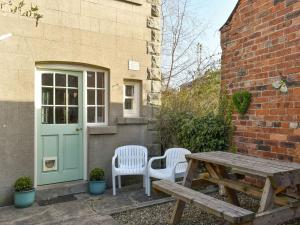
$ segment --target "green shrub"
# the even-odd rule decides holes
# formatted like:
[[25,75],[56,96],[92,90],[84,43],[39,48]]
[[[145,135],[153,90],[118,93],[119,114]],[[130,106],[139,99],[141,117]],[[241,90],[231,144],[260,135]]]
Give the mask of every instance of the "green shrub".
[[193,152],[221,151],[229,150],[230,141],[231,127],[221,115],[207,114],[209,115],[198,117],[189,115],[186,119],[182,120],[181,128],[177,134],[177,140],[179,145],[192,151]]
[[25,177],[21,177],[17,179],[14,185],[15,190],[16,192],[29,191],[33,189],[33,183],[31,178],[27,176],[23,176]]
[[240,91],[235,93],[234,93],[232,97],[233,103],[236,109],[240,115],[244,115],[247,111],[251,101],[251,97],[252,97],[250,92],[246,91]]
[[158,115],[158,119],[160,122],[160,126],[159,126],[161,138],[161,142],[163,149],[165,149],[176,146],[179,146],[180,144],[177,139],[177,134],[181,129],[182,124],[184,119],[195,116],[199,117],[207,115],[209,113],[218,114],[219,110],[220,95],[221,85],[220,70],[215,70],[217,71],[212,71],[206,74],[206,76],[199,78],[188,84],[182,87],[178,90],[172,89],[162,92],[162,104],[160,108],[160,112]]
[[104,174],[105,176],[104,170],[99,168],[97,168],[93,169],[90,173],[90,181],[103,181],[104,179]]

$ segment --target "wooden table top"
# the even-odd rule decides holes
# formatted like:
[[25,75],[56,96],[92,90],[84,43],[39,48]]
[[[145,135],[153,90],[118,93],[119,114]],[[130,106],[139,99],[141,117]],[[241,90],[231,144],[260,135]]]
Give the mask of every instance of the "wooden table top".
[[295,172],[300,172],[300,164],[296,163],[273,160],[264,159],[256,157],[239,154],[237,154],[226,152],[217,151],[215,152],[209,152],[197,153],[191,154],[186,156],[187,159],[194,159],[199,161],[206,162],[223,166],[230,167],[244,173],[258,176],[267,177],[271,177],[275,175],[280,174]]

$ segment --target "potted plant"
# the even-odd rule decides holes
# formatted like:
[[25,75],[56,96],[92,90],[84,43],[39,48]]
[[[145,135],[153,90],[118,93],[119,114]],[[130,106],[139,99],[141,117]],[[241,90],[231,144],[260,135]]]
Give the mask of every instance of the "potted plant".
[[99,168],[95,168],[90,172],[89,189],[90,193],[94,195],[98,195],[103,193],[104,192],[106,188],[106,184],[104,178],[104,170]]
[[31,206],[35,200],[35,188],[34,190],[32,179],[29,177],[25,176],[17,179],[14,185],[15,192],[14,195],[14,203],[15,207],[19,208],[23,208]]

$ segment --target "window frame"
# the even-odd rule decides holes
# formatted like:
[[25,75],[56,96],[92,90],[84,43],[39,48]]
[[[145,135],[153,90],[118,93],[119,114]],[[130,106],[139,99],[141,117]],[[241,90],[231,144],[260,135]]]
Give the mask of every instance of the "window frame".
[[[136,118],[140,117],[140,99],[141,89],[141,85],[139,81],[124,81],[123,88],[123,117],[126,118]],[[126,87],[127,85],[134,86],[134,93],[133,97],[126,96]],[[133,108],[134,109],[130,110],[125,109],[125,100],[128,99],[133,99]]]
[[[108,72],[104,70],[95,69],[89,68],[91,69],[86,69],[84,72],[84,87],[85,97],[84,102],[85,118],[85,122],[88,127],[99,126],[107,126],[108,124],[108,119],[109,95],[108,76]],[[94,72],[96,75],[98,72],[104,74],[104,88],[98,88],[96,87],[97,83],[97,79],[95,75],[95,87],[88,87],[88,72]],[[98,106],[97,101],[97,90],[104,90],[104,105]],[[88,90],[95,90],[95,105],[88,105]],[[88,122],[88,107],[90,107],[90,106],[95,108],[95,122]],[[101,107],[104,106],[104,122],[98,122],[97,119],[97,113],[98,107]]]

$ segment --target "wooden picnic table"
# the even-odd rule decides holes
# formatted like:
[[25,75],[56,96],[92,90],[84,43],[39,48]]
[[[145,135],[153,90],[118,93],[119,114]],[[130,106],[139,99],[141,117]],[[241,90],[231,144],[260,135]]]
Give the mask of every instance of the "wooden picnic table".
[[[274,160],[270,160],[244,155],[225,152],[206,152],[204,153],[198,153],[187,155],[188,165],[187,171],[182,185],[164,180],[154,182],[153,187],[157,190],[161,191],[176,197],[177,201],[172,218],[172,224],[175,225],[179,224],[186,202],[196,204],[206,212],[211,213],[224,219],[233,224],[254,225],[271,225],[280,224],[292,219],[300,217],[300,164]],[[226,192],[228,203],[191,189],[191,187],[199,184],[203,185],[204,182],[215,183]],[[239,202],[236,191],[242,192],[260,199],[260,203],[258,212],[254,212],[241,208]],[[244,175],[256,177],[265,179],[265,183],[262,189],[246,183],[241,179]],[[203,163],[207,171],[206,173],[199,173],[199,163]],[[286,195],[287,188],[294,190],[293,194]]]

